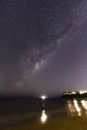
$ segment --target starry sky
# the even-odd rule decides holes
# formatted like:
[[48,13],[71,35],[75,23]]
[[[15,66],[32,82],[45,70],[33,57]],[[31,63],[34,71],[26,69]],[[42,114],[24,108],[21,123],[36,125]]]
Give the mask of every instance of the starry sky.
[[87,89],[87,1],[77,0],[0,0],[0,94],[29,95],[35,95],[39,96],[43,94],[48,95],[55,95],[67,90],[78,90],[83,89],[81,90]]

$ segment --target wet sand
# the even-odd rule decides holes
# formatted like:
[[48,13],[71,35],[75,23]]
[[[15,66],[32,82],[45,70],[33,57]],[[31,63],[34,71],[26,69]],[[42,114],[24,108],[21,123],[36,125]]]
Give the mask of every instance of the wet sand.
[[49,119],[45,124],[41,124],[41,123],[38,119],[38,121],[31,122],[30,124],[30,120],[28,123],[28,120],[26,120],[23,122],[21,121],[20,123],[16,124],[12,124],[12,125],[10,124],[5,127],[1,128],[0,129],[3,130],[87,130],[87,118],[85,117],[58,117],[60,118],[56,117],[58,118]]
[[[27,126],[28,125],[30,127],[34,124],[38,125],[36,126],[41,125],[45,125],[46,123],[45,121],[44,124],[41,120],[41,118],[43,115],[42,116],[43,111],[46,111],[44,110],[40,111],[42,112],[31,112],[23,114],[19,114],[18,116],[18,114],[12,115],[1,116],[0,121],[0,130],[4,130],[9,128],[10,130],[10,128],[14,129],[12,128],[16,129],[20,127]],[[50,118],[62,117],[66,116],[67,118],[67,114],[65,110],[66,109],[62,109],[58,110],[50,110],[49,112],[45,112],[47,113],[47,118],[48,116],[47,120],[52,119]]]

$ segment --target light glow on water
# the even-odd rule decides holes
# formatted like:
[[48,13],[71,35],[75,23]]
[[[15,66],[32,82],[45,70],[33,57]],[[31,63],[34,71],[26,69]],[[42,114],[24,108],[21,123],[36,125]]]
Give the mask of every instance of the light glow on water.
[[81,100],[81,103],[84,109],[87,110],[87,102],[85,100]]
[[67,101],[68,109],[71,115],[74,116],[72,115],[76,112],[74,107],[71,101]]
[[40,119],[42,123],[45,123],[47,119],[47,116],[45,110],[44,111],[43,109],[42,114]]
[[73,100],[74,106],[78,114],[78,116],[81,116],[81,109],[80,108],[77,100]]

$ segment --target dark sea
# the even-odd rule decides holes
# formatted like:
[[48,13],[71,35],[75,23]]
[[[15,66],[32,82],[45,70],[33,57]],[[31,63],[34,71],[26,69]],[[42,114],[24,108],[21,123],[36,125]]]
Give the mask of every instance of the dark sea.
[[65,104],[66,102],[65,100],[60,98],[56,99],[48,99],[44,100],[36,98],[1,98],[0,101],[0,116],[8,115],[21,114],[28,113],[37,112],[41,112],[43,110],[49,111],[56,110],[60,110],[65,108]]

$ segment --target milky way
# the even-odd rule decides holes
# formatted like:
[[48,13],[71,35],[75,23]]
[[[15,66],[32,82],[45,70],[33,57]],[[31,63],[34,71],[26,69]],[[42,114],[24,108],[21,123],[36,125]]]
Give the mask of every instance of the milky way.
[[80,0],[71,1],[69,0],[21,0],[1,0],[0,3],[0,93],[11,94],[21,94],[36,95],[38,96],[42,94],[53,95],[59,94],[60,92],[71,89],[74,90],[82,89],[86,89],[87,84],[86,80],[87,74],[86,75],[87,64],[86,60],[87,50],[87,28],[86,30],[87,24],[87,4],[86,0],[83,2]]

